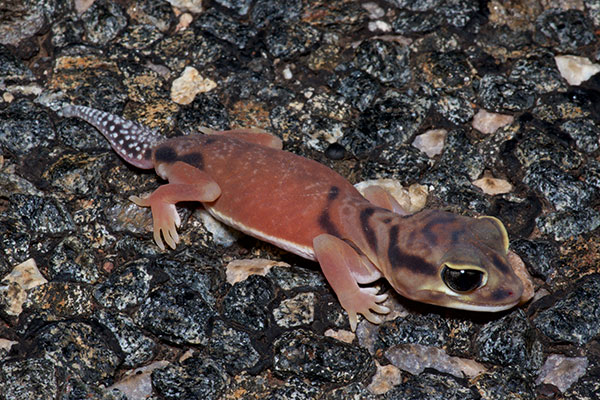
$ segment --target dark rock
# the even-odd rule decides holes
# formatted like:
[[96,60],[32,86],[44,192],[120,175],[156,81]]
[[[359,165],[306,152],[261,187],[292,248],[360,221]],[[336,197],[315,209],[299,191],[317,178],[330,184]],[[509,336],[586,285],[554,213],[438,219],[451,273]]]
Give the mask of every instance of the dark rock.
[[229,129],[229,116],[227,110],[217,98],[209,94],[199,94],[192,103],[182,108],[177,117],[176,124],[178,129],[185,134],[198,134],[198,127],[202,126],[218,130],[225,130]]
[[156,343],[149,337],[143,334],[133,320],[126,315],[100,310],[95,315],[97,322],[107,328],[115,337],[124,356],[123,361],[123,366],[133,368],[140,366],[149,361],[153,357],[156,347]]
[[375,98],[379,90],[379,84],[372,78],[364,72],[357,70],[353,70],[346,76],[342,78],[334,78],[329,84],[354,107],[360,111],[364,111],[372,102]]
[[278,21],[270,25],[267,32],[265,40],[266,46],[270,54],[274,57],[285,59],[292,58],[305,53],[311,49],[320,40],[320,34],[318,30],[306,24],[296,23],[290,23],[289,21],[281,22]]
[[228,327],[221,321],[216,321],[213,328],[211,338],[207,348],[212,357],[221,360],[226,370],[233,375],[245,370],[251,369],[256,366],[260,358],[259,354],[253,346],[250,338],[247,333]]
[[258,28],[262,28],[277,20],[284,20],[290,22],[298,20],[301,14],[303,5],[301,0],[256,0],[251,12],[250,17],[254,24]]
[[551,307],[539,313],[533,320],[534,325],[552,341],[572,343],[581,346],[600,336],[600,299],[598,295],[600,288],[600,274],[592,274],[576,282],[574,288],[561,295]]
[[508,368],[495,368],[479,377],[475,382],[477,389],[483,398],[497,400],[501,400],[509,398],[517,398],[525,400],[535,400],[539,398],[536,396],[534,383],[535,377],[531,372],[522,370],[523,369],[508,366]]
[[593,231],[600,226],[600,212],[593,209],[584,209],[580,210],[567,210],[550,213],[537,218],[536,223],[540,231],[547,235],[552,235],[556,241],[562,241],[575,237],[581,234]]
[[396,42],[380,40],[368,40],[361,43],[357,49],[353,61],[355,68],[361,70],[384,83],[393,83],[395,87],[401,87],[408,83],[411,78],[411,74],[409,66],[409,51],[407,46],[400,44]]
[[182,288],[165,285],[153,291],[133,316],[136,323],[158,336],[178,344],[186,343],[207,345],[209,339],[209,333],[212,321],[216,314],[211,305],[204,302],[196,292],[188,288]]
[[403,399],[410,400],[416,400],[425,398],[433,400],[453,399],[474,400],[480,397],[474,390],[470,388],[466,380],[458,379],[450,375],[438,375],[425,372],[417,376],[411,376],[403,383],[393,388],[385,394],[384,399],[389,400]]
[[443,23],[443,18],[440,14],[427,12],[412,12],[404,10],[398,11],[398,14],[392,24],[393,29],[396,33],[403,34],[426,33],[438,29]]
[[235,284],[227,294],[223,300],[223,316],[227,319],[234,321],[244,327],[253,331],[263,331],[270,325],[271,315],[269,310],[275,296],[275,292],[272,282],[267,278],[257,275],[251,275],[248,279]]
[[161,368],[157,369],[152,372],[152,385],[163,398],[168,400],[189,399],[196,399],[215,400],[220,399],[228,379],[227,375],[220,366],[209,358],[199,358],[193,357],[187,359],[179,364],[174,364]]
[[543,279],[548,280],[556,270],[557,267],[556,262],[559,255],[556,246],[550,242],[541,240],[516,239],[511,242],[511,247],[523,260],[527,266],[530,273]]
[[7,85],[22,83],[28,82],[34,80],[34,76],[30,69],[25,66],[22,61],[13,54],[6,46],[0,45],[0,83]]
[[500,113],[510,113],[518,111],[524,111],[533,107],[536,97],[535,91],[532,83],[521,81],[513,81],[501,75],[495,74],[486,74],[479,82],[478,97],[479,101],[483,108],[492,111]]
[[121,361],[117,353],[108,345],[108,341],[95,329],[90,325],[80,322],[58,322],[58,323],[46,326],[36,333],[33,342],[46,359],[50,360],[65,374],[74,374],[86,383],[104,384],[112,382],[112,377]]
[[3,5],[3,12],[0,21],[0,43],[15,46],[22,46],[25,40],[33,36],[41,30],[45,22],[43,6],[44,2],[33,1],[29,0],[23,1],[8,0]]
[[400,318],[381,324],[378,330],[374,350],[384,350],[398,344],[417,344],[438,347],[444,346],[448,341],[450,337],[450,327],[445,319],[438,315],[434,314],[423,315],[417,314],[410,314],[403,318]]
[[514,153],[522,166],[526,169],[530,168],[534,164],[541,164],[548,161],[564,170],[573,170],[578,168],[583,162],[583,158],[581,154],[570,147],[565,143],[557,139],[556,137],[549,134],[548,130],[531,127],[532,128],[522,129],[523,138],[519,142],[516,147]]
[[423,54],[416,58],[418,68],[415,72],[422,80],[428,82],[434,87],[445,91],[451,93],[466,86],[471,84],[475,76],[476,71],[470,63],[466,55],[458,51],[452,51],[448,52],[436,52]]
[[403,184],[411,184],[419,181],[422,174],[430,165],[428,157],[410,144],[391,144],[382,148],[380,152],[376,153],[363,165],[362,172],[363,179],[393,178],[399,181]]
[[359,116],[359,128],[364,134],[367,141],[364,145],[373,147],[388,143],[394,143],[398,144],[407,143],[410,138],[417,132],[421,125],[430,106],[429,100],[422,97],[415,97],[402,93],[402,94],[391,92],[382,98],[377,100]]
[[600,125],[599,127],[593,119],[574,119],[566,121],[560,125],[560,129],[574,139],[578,147],[586,153],[592,153],[600,148]]
[[518,367],[519,369],[534,372],[541,367],[543,359],[542,346],[536,335],[536,331],[521,311],[516,311],[498,320],[487,323],[481,330],[474,339],[474,347],[476,354],[478,360],[504,366]]
[[574,9],[566,10],[554,9],[550,9],[543,12],[536,20],[536,26],[535,41],[544,46],[554,47],[560,51],[571,51],[575,50],[579,47],[588,45],[596,41],[593,25],[582,11]]
[[87,250],[92,246],[87,240],[74,236],[69,236],[62,240],[52,251],[48,260],[48,279],[60,281],[68,281],[86,283],[94,283],[99,279],[100,275],[97,263],[91,252]]
[[193,28],[203,30],[226,42],[230,43],[241,49],[245,49],[249,42],[257,35],[257,31],[251,26],[239,22],[211,8],[207,11],[199,15],[198,19],[193,22]]
[[253,0],[215,0],[218,4],[234,11],[239,15],[246,15],[251,7]]
[[545,161],[543,162],[532,164],[526,172],[523,182],[538,192],[552,204],[556,210],[560,211],[565,210],[580,210],[588,207],[591,199],[591,193],[584,183],[580,181],[568,173],[564,172],[553,163]]
[[103,0],[96,1],[82,14],[81,19],[83,22],[83,26],[86,32],[86,39],[93,44],[106,44],[117,36],[122,29],[127,25],[127,19],[123,10],[118,4]]
[[0,145],[7,150],[17,155],[22,155],[30,154],[33,149],[39,147],[49,147],[54,140],[55,136],[50,119],[47,113],[42,109],[33,104],[30,100],[24,99],[19,99],[0,111],[0,120],[2,120],[2,125],[0,125]]
[[94,288],[94,297],[98,303],[107,308],[114,308],[120,311],[139,305],[145,300],[150,290],[150,282],[152,278],[148,270],[148,260],[141,259],[124,266],[122,271],[119,272],[115,271],[105,280]]
[[334,339],[318,336],[311,332],[300,330],[287,332],[274,342],[274,370],[276,374],[282,377],[296,376],[302,378],[332,383],[347,383],[357,380],[363,379],[369,374],[374,372],[375,367],[374,363],[366,351]]
[[31,358],[24,360],[4,360],[0,365],[0,388],[2,391],[2,397],[4,400],[45,399],[52,399],[57,398],[58,393],[57,376],[57,367],[53,361],[45,358]]

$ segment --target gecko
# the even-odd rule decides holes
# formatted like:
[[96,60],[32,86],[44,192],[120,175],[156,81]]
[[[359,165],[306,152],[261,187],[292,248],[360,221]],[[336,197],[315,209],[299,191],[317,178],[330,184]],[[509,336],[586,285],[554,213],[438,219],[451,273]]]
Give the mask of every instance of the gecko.
[[199,133],[167,139],[142,125],[109,113],[79,105],[65,105],[62,110],[63,116],[80,118],[99,130],[119,156],[139,169],[152,169],[167,182],[145,197],[130,196],[130,200],[140,206],[151,208],[154,240],[160,249],[165,250],[165,243],[174,250],[179,241],[177,229],[181,223],[175,204],[184,201],[199,202],[216,219],[244,233],[307,259],[318,262],[328,282],[348,316],[351,329],[355,332],[359,313],[373,324],[380,324],[390,309],[382,303],[387,299],[388,293],[381,294],[372,284],[384,277],[396,292],[409,299],[439,306],[474,311],[495,312],[509,309],[518,304],[524,288],[507,259],[509,244],[508,234],[501,221],[491,216],[469,217],[440,210],[428,209],[409,215],[385,189],[374,185],[361,194],[348,180],[323,164],[282,150],[282,141],[276,136],[260,129],[237,129],[225,131],[199,129]]

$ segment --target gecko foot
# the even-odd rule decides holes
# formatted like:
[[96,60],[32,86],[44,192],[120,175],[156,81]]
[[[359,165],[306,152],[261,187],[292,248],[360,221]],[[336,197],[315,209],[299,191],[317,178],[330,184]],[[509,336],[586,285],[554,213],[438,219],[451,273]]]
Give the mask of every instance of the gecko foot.
[[151,195],[145,198],[141,198],[136,196],[130,196],[129,199],[138,205],[144,207],[151,207],[151,209],[153,220],[153,236],[156,243],[161,250],[164,250],[165,248],[162,238],[174,250],[179,240],[179,236],[176,228],[180,226],[181,221],[174,204],[157,201]]
[[369,321],[374,324],[380,324],[382,321],[381,316],[374,314],[386,314],[390,312],[389,308],[379,304],[387,299],[388,295],[387,294],[377,295],[377,289],[370,287],[359,287],[358,290],[344,297],[339,299],[343,307],[348,313],[351,330],[355,332],[358,320],[357,314],[361,314]]

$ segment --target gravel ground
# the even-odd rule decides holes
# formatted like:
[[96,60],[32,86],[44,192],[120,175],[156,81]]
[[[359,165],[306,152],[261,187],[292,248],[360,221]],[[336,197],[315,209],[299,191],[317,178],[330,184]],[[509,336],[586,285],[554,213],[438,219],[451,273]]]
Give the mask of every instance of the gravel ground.
[[[68,1],[56,0],[5,0],[0,6],[0,281],[0,400],[39,399],[599,399],[600,392],[600,73],[600,3],[596,0],[369,0],[171,0]],[[513,251],[521,257],[532,277],[535,295],[528,303],[500,314],[472,313],[418,304],[392,295],[390,316],[378,327],[363,320],[355,333],[317,265],[221,226],[193,203],[180,207],[182,243],[174,250],[161,251],[152,240],[150,212],[127,201],[129,196],[149,192],[161,184],[159,177],[124,164],[95,129],[81,121],[63,118],[58,111],[66,103],[87,105],[134,120],[170,137],[196,132],[200,126],[219,129],[255,126],[271,131],[283,140],[285,149],[328,165],[354,183],[375,179],[391,179],[405,186],[419,184],[428,192],[427,206],[467,215],[494,215],[506,223]],[[561,61],[577,63],[573,76],[559,66]]]

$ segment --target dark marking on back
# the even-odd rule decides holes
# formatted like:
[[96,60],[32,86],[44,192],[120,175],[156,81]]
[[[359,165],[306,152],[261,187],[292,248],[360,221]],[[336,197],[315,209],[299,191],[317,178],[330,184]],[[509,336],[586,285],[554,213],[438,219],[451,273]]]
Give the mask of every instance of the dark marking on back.
[[[216,138],[212,137],[209,137],[205,139],[204,144],[206,145],[210,145],[214,143],[215,141],[216,143]],[[213,136],[215,135],[211,135],[209,136]]]
[[331,220],[329,213],[329,212],[326,208],[320,215],[318,219],[318,222],[321,228],[326,232],[332,235],[337,237],[341,237],[337,228]]
[[181,161],[191,165],[199,169],[203,169],[204,163],[202,154],[198,152],[193,152],[195,153],[190,153],[182,155],[177,158],[178,161]]
[[339,188],[336,186],[331,186],[330,191],[329,189],[328,198],[327,196],[328,201],[332,201],[338,197],[339,193]]
[[376,235],[370,224],[370,217],[375,213],[375,208],[369,207],[361,210],[359,217],[361,225],[362,230],[365,235],[368,244],[373,251],[377,252],[378,245]]
[[173,163],[178,160],[177,159],[177,154],[173,148],[166,146],[162,146],[155,150],[155,154],[154,154],[156,162]]
[[143,158],[147,160],[151,160],[152,158],[152,149],[148,148],[143,154]]
[[407,268],[414,273],[433,276],[433,275],[437,274],[437,270],[436,266],[426,262],[423,258],[403,252],[398,246],[399,225],[395,225],[390,228],[389,237],[388,258],[393,269]]

